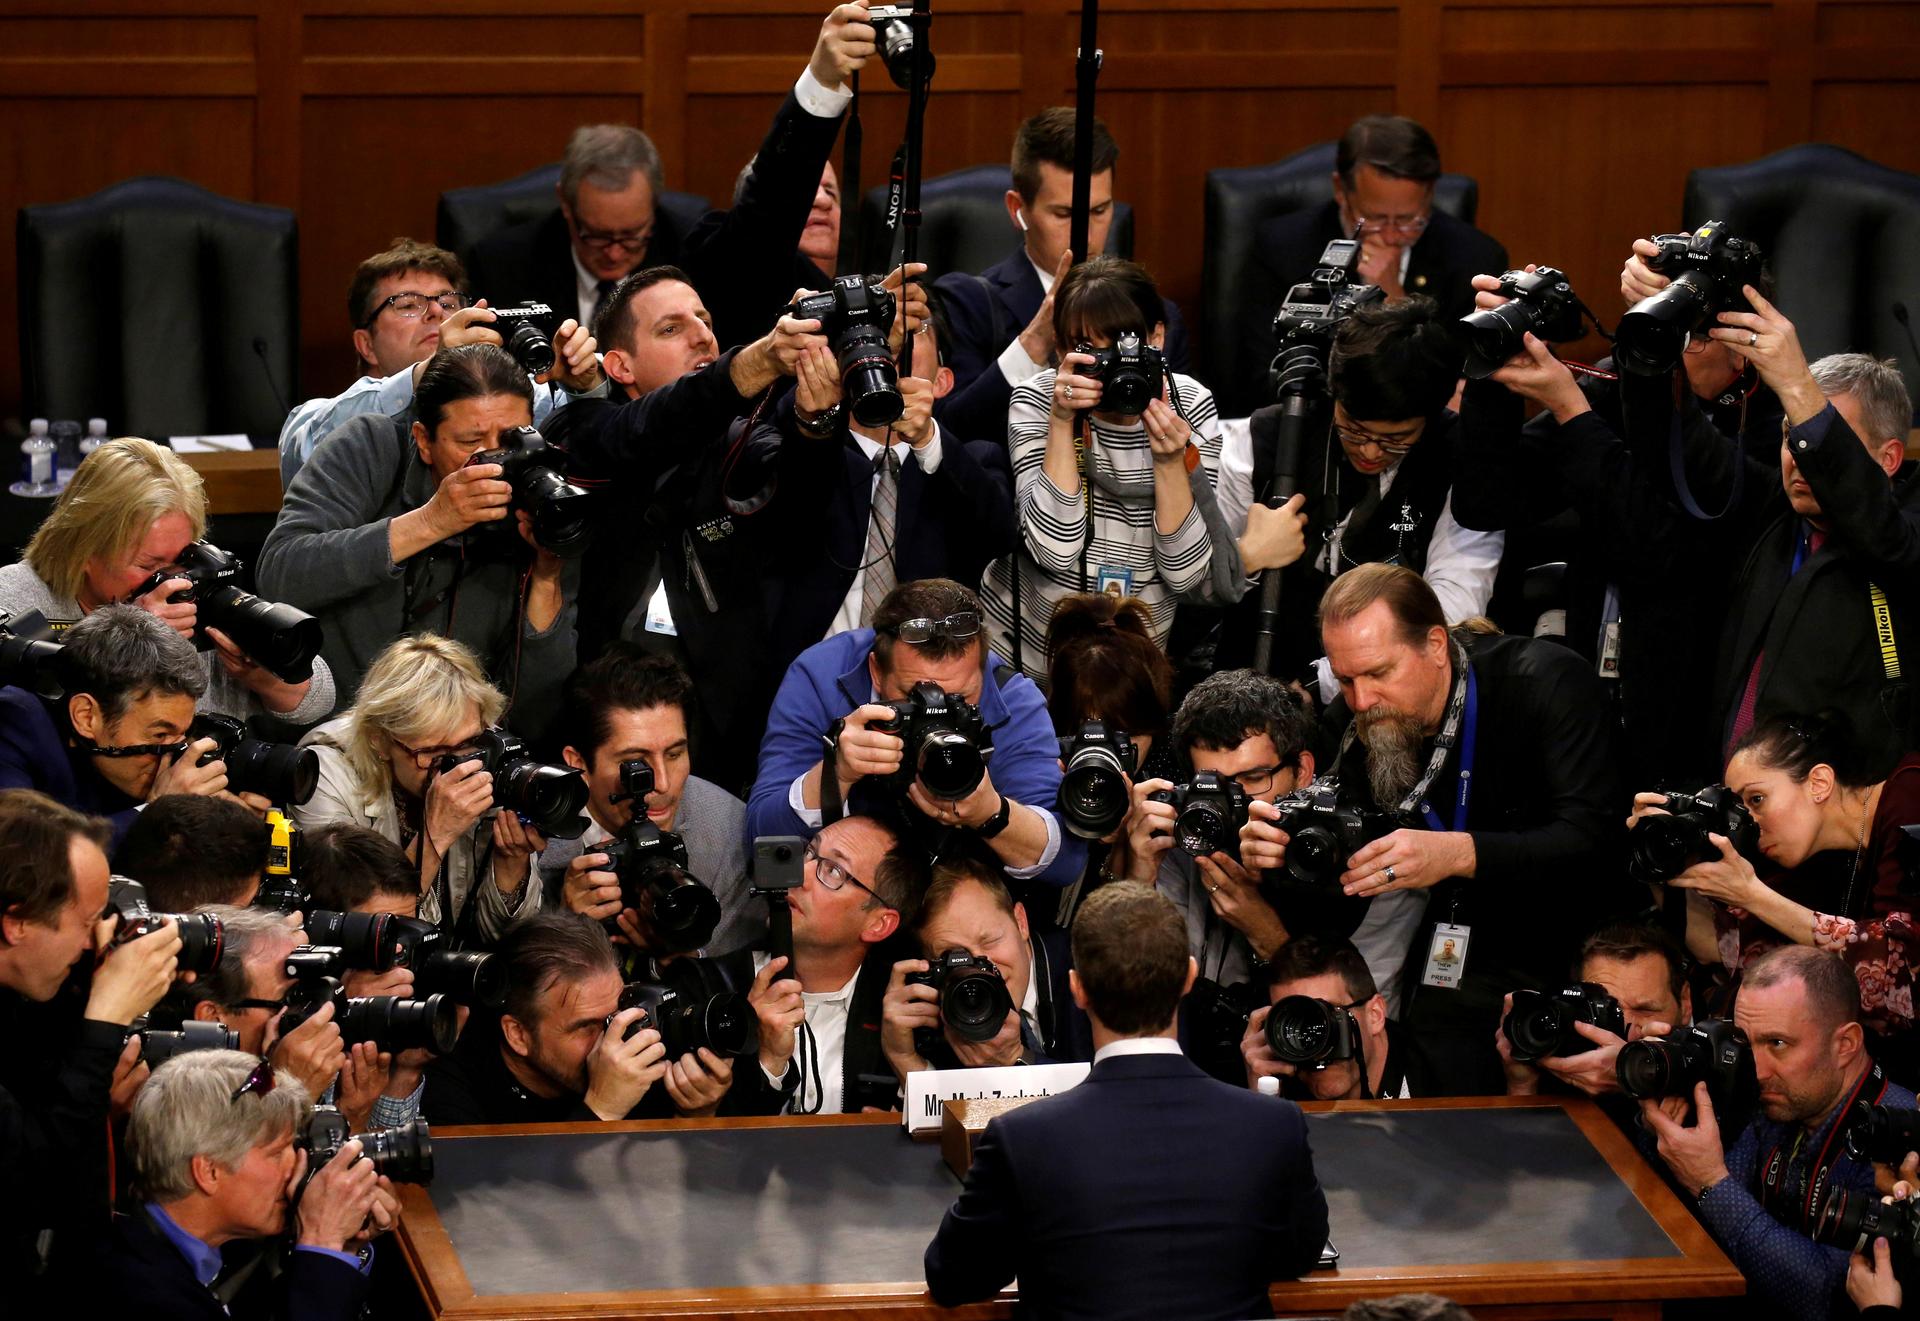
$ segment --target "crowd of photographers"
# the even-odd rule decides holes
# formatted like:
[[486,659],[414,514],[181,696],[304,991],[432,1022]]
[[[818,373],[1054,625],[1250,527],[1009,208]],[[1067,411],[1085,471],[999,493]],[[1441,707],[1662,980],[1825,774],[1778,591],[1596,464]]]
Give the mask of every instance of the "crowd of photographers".
[[[1510,270],[1498,243],[1433,208],[1439,149],[1411,120],[1370,116],[1342,138],[1331,207],[1260,238],[1282,285],[1257,312],[1261,361],[1223,380],[1188,374],[1183,321],[1136,263],[1067,255],[1074,115],[1051,109],[1023,123],[1013,148],[1007,260],[989,271],[833,275],[841,202],[829,155],[879,19],[838,6],[727,210],[688,228],[657,206],[659,157],[633,129],[582,129],[569,150],[558,218],[492,239],[473,264],[407,239],[361,265],[348,298],[364,379],[293,411],[281,441],[285,499],[256,573],[210,542],[201,480],[164,446],[120,438],[88,456],[0,592],[0,1162],[33,1197],[0,1197],[0,1246],[24,1300],[56,1297],[75,1276],[160,1316],[347,1316],[392,1282],[375,1241],[400,1215],[393,1184],[431,1177],[430,1125],[893,1110],[917,1071],[1091,1060],[1094,1040],[1068,983],[1074,912],[1109,881],[1146,882],[1179,909],[1198,974],[1179,1014],[1183,1050],[1222,1081],[1308,1100],[1574,1092],[1597,1098],[1666,1174],[1750,1280],[1753,1306],[1804,1319],[1899,1302],[1920,1242],[1913,893],[1920,880],[1920,764],[1907,671],[1920,663],[1920,488],[1904,450],[1913,408],[1894,367],[1853,352],[1807,361],[1756,245],[1719,223],[1629,243],[1609,359],[1575,365],[1549,348],[1607,323],[1548,265]],[[1095,126],[1092,247],[1111,221],[1118,146]]]

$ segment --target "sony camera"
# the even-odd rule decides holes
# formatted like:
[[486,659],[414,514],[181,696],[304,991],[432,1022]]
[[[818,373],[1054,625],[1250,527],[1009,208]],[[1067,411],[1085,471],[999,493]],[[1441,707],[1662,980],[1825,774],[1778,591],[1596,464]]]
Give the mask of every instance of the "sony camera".
[[1353,1059],[1359,1053],[1362,1034],[1351,1010],[1314,997],[1296,995],[1283,998],[1273,1005],[1266,1021],[1266,1033],[1269,1046],[1277,1058],[1304,1070],[1320,1071],[1335,1063]]
[[852,275],[835,277],[829,290],[798,299],[785,310],[793,318],[818,320],[835,353],[848,408],[855,420],[868,427],[887,426],[901,418],[905,408],[899,389],[897,371],[888,343],[888,334],[896,315],[896,299],[877,277]]
[[201,1050],[234,1050],[239,1048],[239,1034],[222,1023],[190,1020],[183,1022],[178,1030],[150,1029],[139,1019],[126,1032],[128,1039],[138,1033],[141,1043],[139,1061],[153,1068],[179,1055]]
[[1066,829],[1080,838],[1098,840],[1112,833],[1126,816],[1129,806],[1128,778],[1137,770],[1137,752],[1127,733],[1095,719],[1084,722],[1076,736],[1060,740],[1061,758],[1065,768],[1058,793],[1057,806]]
[[590,794],[580,769],[544,764],[535,759],[520,739],[496,728],[484,731],[469,749],[446,754],[434,763],[440,774],[467,762],[478,762],[493,778],[493,800],[496,807],[515,812],[548,838],[576,839],[586,830],[587,820],[582,814]]
[[[611,801],[633,803],[631,818],[619,834],[596,849],[607,856],[605,868],[620,878],[623,907],[635,910],[658,951],[683,954],[709,943],[719,923],[722,909],[714,893],[690,874],[686,844],[677,833],[661,830],[648,819],[644,801],[656,788],[650,764],[634,758],[620,763],[622,789]],[[618,930],[616,921],[608,921],[609,931]]]
[[1920,1111],[1861,1102],[1857,1102],[1848,1123],[1846,1134],[1846,1150],[1856,1161],[1882,1163],[1897,1166],[1911,1151],[1920,1151]]
[[388,996],[349,997],[335,975],[314,975],[328,955],[311,946],[289,954],[286,970],[296,979],[288,991],[280,1025],[282,1037],[298,1028],[330,1001],[335,1006],[334,1022],[339,1025],[345,1048],[363,1041],[374,1043],[379,1051],[395,1053],[422,1048],[440,1056],[452,1051],[459,1032],[456,1008],[451,998],[438,994],[420,998]]
[[1358,308],[1384,301],[1384,293],[1376,286],[1353,282],[1362,248],[1357,238],[1332,240],[1307,280],[1292,286],[1272,322],[1277,351],[1269,370],[1276,397],[1323,394],[1328,356],[1338,326]]
[[216,749],[200,757],[201,766],[216,760],[225,762],[229,791],[260,794],[276,804],[303,804],[310,800],[317,786],[319,771],[318,755],[313,749],[254,738],[244,721],[219,713],[203,712],[195,716],[187,734],[190,740],[215,739]]
[[[894,84],[903,91],[910,90],[912,83],[912,66],[915,36],[909,21],[913,12],[912,4],[877,4],[870,7],[866,20],[875,28],[878,51]],[[936,62],[930,50],[925,57],[927,78],[932,78]]]
[[1501,1026],[1515,1061],[1530,1062],[1545,1057],[1566,1057],[1593,1050],[1595,1044],[1576,1030],[1576,1023],[1587,1023],[1626,1039],[1628,1031],[1621,1005],[1602,986],[1585,982],[1564,987],[1550,994],[1524,989],[1512,992],[1512,1007]]
[[1713,1019],[1677,1029],[1669,1037],[1642,1037],[1623,1046],[1617,1055],[1616,1074],[1623,1092],[1638,1100],[1678,1096],[1691,1098],[1696,1084],[1706,1081],[1714,1106],[1723,1116],[1749,1107],[1757,1097],[1758,1085],[1749,1043],[1745,1033],[1730,1020]]
[[223,632],[239,650],[289,684],[310,680],[313,660],[322,648],[322,629],[312,616],[289,605],[268,602],[239,587],[243,566],[241,559],[203,540],[187,544],[171,567],[160,569],[129,594],[129,599],[145,596],[169,580],[184,579],[191,585],[168,598],[171,603],[194,602],[197,608],[194,642],[202,651],[214,647],[205,630],[210,626]]
[[1756,243],[1729,234],[1724,221],[1707,222],[1690,234],[1662,234],[1652,238],[1661,251],[1644,261],[1651,271],[1670,277],[1672,284],[1632,306],[1617,324],[1613,358],[1622,369],[1640,375],[1662,375],[1677,368],[1691,336],[1711,329],[1721,311],[1751,310],[1742,286],[1759,284],[1763,271],[1762,251]]
[[350,1138],[357,1137],[362,1145],[362,1156],[372,1162],[378,1174],[398,1183],[425,1184],[431,1181],[434,1170],[429,1124],[417,1119],[396,1127],[378,1129],[356,1135],[351,1134],[347,1120],[334,1105],[314,1105],[304,1124],[295,1130],[294,1146],[307,1152],[307,1180],[328,1164]]
[[758,1051],[759,1019],[747,997],[727,987],[710,966],[696,960],[676,960],[662,967],[657,980],[628,983],[622,990],[614,1013],[637,1007],[646,1011],[625,1029],[624,1039],[651,1025],[659,1032],[668,1059],[676,1059],[704,1047],[718,1055],[744,1058]]
[[1477,380],[1490,375],[1510,359],[1524,351],[1524,337],[1528,332],[1548,342],[1565,342],[1579,339],[1582,335],[1584,306],[1573,292],[1567,276],[1556,268],[1541,266],[1532,271],[1510,270],[1501,275],[1498,295],[1511,300],[1494,308],[1478,309],[1460,319],[1458,337],[1465,354],[1464,375]]
[[1303,885],[1321,887],[1336,885],[1348,860],[1358,849],[1404,825],[1397,815],[1354,803],[1342,792],[1339,781],[1332,777],[1315,781],[1277,800],[1277,827],[1288,835],[1284,871],[1288,879]]
[[583,554],[592,535],[589,517],[592,495],[567,480],[568,462],[567,453],[549,442],[531,425],[503,429],[497,438],[496,448],[471,455],[467,465],[494,464],[502,466],[501,478],[512,486],[511,509],[528,513],[536,542],[544,549],[557,556],[572,558]]
[[1141,415],[1152,400],[1160,397],[1168,372],[1163,354],[1133,330],[1120,332],[1111,348],[1097,349],[1082,342],[1075,351],[1091,356],[1094,361],[1080,370],[1083,375],[1101,382],[1103,387],[1099,408],[1103,412],[1126,415]]
[[496,315],[490,327],[500,335],[504,348],[528,374],[537,376],[550,372],[557,361],[549,327],[555,324],[553,309],[545,303],[531,302],[517,305],[490,308]]
[[[990,959],[974,956],[965,948],[954,947],[931,959],[928,971],[906,974],[906,984],[931,986],[938,992],[940,1014],[947,1029],[961,1039],[977,1042],[991,1041],[999,1034],[1014,1006],[1000,970]],[[925,1044],[916,1043],[923,1057],[934,1042],[925,1039]],[[938,1033],[920,1028],[916,1034],[937,1039]]]
[[120,920],[113,938],[113,945],[122,945],[158,930],[171,920],[177,927],[182,941],[177,960],[177,972],[203,974],[211,972],[218,964],[224,943],[224,926],[218,917],[206,913],[184,914],[154,913],[148,908],[145,885],[128,877],[113,875],[110,881],[108,906],[118,913]]
[[1238,832],[1248,819],[1247,794],[1234,779],[1211,772],[1199,772],[1187,783],[1149,794],[1148,800],[1173,806],[1177,814],[1173,835],[1176,847],[1197,858],[1219,852],[1238,858]]
[[396,951],[395,965],[412,970],[415,997],[442,995],[456,1003],[471,1007],[502,1008],[506,999],[507,966],[492,952],[450,949],[448,936],[435,924],[421,919],[395,915],[390,923],[391,945]]
[[1707,837],[1713,832],[1727,837],[1738,852],[1750,859],[1758,853],[1758,826],[1736,792],[1723,785],[1713,785],[1692,794],[1668,793],[1665,797],[1665,815],[1645,815],[1628,831],[1628,862],[1631,878],[1646,883],[1666,883],[1701,861],[1720,857],[1719,851]]
[[64,645],[50,640],[53,629],[40,611],[31,611],[18,614],[0,612],[0,686],[18,686],[53,701],[64,695],[65,686],[57,664]]
[[1920,1257],[1920,1205],[1912,1201],[1882,1201],[1876,1189],[1834,1188],[1823,1204],[1812,1235],[1817,1241],[1854,1253],[1872,1254],[1872,1244],[1875,1238],[1886,1238],[1893,1252],[1909,1261]]
[[902,767],[897,774],[902,791],[917,778],[931,796],[954,801],[969,796],[983,781],[992,747],[983,719],[973,704],[927,680],[915,684],[905,700],[882,703],[895,713],[891,719],[870,724],[867,728],[901,737],[905,745]]

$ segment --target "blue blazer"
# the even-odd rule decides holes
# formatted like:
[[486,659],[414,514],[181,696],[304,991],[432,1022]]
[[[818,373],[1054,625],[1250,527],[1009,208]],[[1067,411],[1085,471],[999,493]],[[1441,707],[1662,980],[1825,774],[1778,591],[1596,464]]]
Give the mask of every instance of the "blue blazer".
[[[792,663],[774,699],[761,748],[758,775],[748,802],[748,838],[764,835],[815,835],[788,805],[792,782],[822,759],[822,738],[831,723],[869,701],[872,685],[867,664],[874,636],[870,628],[835,635],[808,648]],[[1058,743],[1044,699],[1036,685],[989,652],[979,706],[995,747],[987,764],[994,786],[1011,800],[1052,815],[1061,778]],[[1061,845],[1052,863],[1034,879],[1041,884],[1064,886],[1078,878],[1085,866],[1086,843],[1061,828]],[[894,807],[887,790],[868,780],[855,786],[847,807],[850,814]],[[910,819],[919,814],[906,807]]]
[[1079,1087],[995,1118],[978,1143],[964,1187],[925,1253],[926,1280],[935,1303],[949,1307],[990,1297],[1018,1276],[1021,1316],[1057,1318],[1240,1318],[1272,1315],[1268,1284],[1312,1269],[1327,1238],[1327,1206],[1313,1169],[1304,1116],[1295,1104],[1214,1081],[1182,1055],[1125,1055],[1101,1061]]
[[116,848],[137,814],[138,801],[118,791],[95,772],[88,757],[68,748],[53,708],[34,693],[15,687],[0,688],[0,789],[25,788],[37,790],[70,808],[108,818],[112,825],[111,848]]

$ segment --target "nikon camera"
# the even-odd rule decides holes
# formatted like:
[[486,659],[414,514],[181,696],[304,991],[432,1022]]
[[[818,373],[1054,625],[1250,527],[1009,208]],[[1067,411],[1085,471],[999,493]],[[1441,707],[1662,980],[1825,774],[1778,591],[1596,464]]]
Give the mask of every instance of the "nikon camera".
[[902,792],[917,779],[933,797],[950,800],[964,799],[980,785],[986,774],[986,760],[993,750],[979,710],[961,696],[948,693],[930,680],[915,684],[906,699],[881,704],[895,712],[891,719],[870,724],[869,729],[901,736],[905,745],[903,763],[897,775]]
[[1163,354],[1133,330],[1120,332],[1111,348],[1097,349],[1086,343],[1078,344],[1076,351],[1092,357],[1092,363],[1082,368],[1082,375],[1101,382],[1103,387],[1099,407],[1102,412],[1124,415],[1142,414],[1153,399],[1159,398],[1169,373]]
[[239,558],[203,540],[190,543],[178,554],[175,565],[159,570],[129,594],[129,600],[147,595],[169,580],[185,579],[190,585],[169,598],[170,603],[194,603],[197,608],[194,643],[202,651],[214,646],[205,629],[218,628],[245,654],[287,683],[304,683],[312,677],[312,663],[323,647],[321,625],[310,615],[292,606],[265,601],[238,586],[244,565]]
[[347,1120],[334,1105],[314,1105],[304,1124],[295,1131],[294,1146],[308,1153],[307,1180],[328,1164],[350,1138],[355,1137],[362,1143],[362,1156],[372,1162],[378,1174],[398,1183],[425,1184],[431,1181],[434,1171],[430,1129],[426,1121],[417,1119],[396,1127],[379,1129],[355,1135],[351,1134]]
[[544,764],[536,760],[519,738],[498,729],[483,731],[472,748],[447,754],[435,761],[436,770],[442,774],[465,762],[476,761],[493,777],[494,806],[516,812],[548,838],[577,839],[586,829],[587,819],[583,814],[589,792],[579,769]]
[[625,1039],[648,1026],[659,1031],[667,1059],[676,1059],[705,1047],[721,1057],[745,1058],[759,1050],[759,1019],[747,997],[727,987],[710,966],[694,960],[677,960],[662,967],[656,979],[635,981],[623,987],[614,1013],[637,1007],[645,1012],[626,1027]]
[[452,1051],[460,1031],[454,1001],[438,993],[422,999],[391,996],[351,997],[345,993],[338,976],[340,965],[337,948],[305,946],[290,953],[284,971],[295,979],[286,996],[286,1006],[281,1021],[282,1037],[298,1028],[328,1003],[334,1004],[334,1022],[339,1026],[346,1048],[363,1041],[374,1043],[379,1051],[395,1053],[411,1049],[425,1049],[439,1056]]
[[211,711],[196,714],[187,733],[190,740],[212,738],[218,746],[201,757],[200,764],[223,760],[230,791],[257,793],[277,805],[301,805],[309,801],[318,786],[319,759],[315,749],[254,738],[244,721]]
[[1742,287],[1759,284],[1763,270],[1762,251],[1756,243],[1730,235],[1723,220],[1705,223],[1690,234],[1664,234],[1653,237],[1660,252],[1645,261],[1648,268],[1673,280],[1667,287],[1637,303],[1622,316],[1616,330],[1613,358],[1623,370],[1640,375],[1665,375],[1678,367],[1690,337],[1712,329],[1720,312],[1751,309]]
[[568,462],[567,453],[546,440],[532,425],[504,428],[497,437],[496,448],[471,455],[467,465],[496,464],[502,467],[501,478],[512,486],[511,509],[528,513],[534,537],[540,547],[557,556],[571,558],[584,554],[591,535],[589,513],[593,496],[567,480]]
[[1587,1023],[1626,1039],[1628,1031],[1619,1002],[1600,985],[1582,982],[1565,987],[1551,994],[1523,989],[1512,992],[1512,1007],[1501,1026],[1515,1061],[1528,1062],[1547,1057],[1564,1057],[1584,1053],[1594,1048],[1594,1043],[1577,1031],[1576,1024]]
[[19,686],[53,701],[64,695],[65,685],[59,671],[58,661],[64,645],[52,639],[52,628],[40,611],[20,613],[0,612],[0,686]]
[[1500,275],[1499,295],[1511,301],[1492,308],[1474,310],[1460,320],[1458,333],[1465,356],[1464,375],[1477,380],[1488,376],[1524,350],[1524,336],[1529,333],[1548,342],[1565,342],[1580,339],[1583,329],[1583,305],[1574,293],[1566,274],[1555,268],[1539,265],[1534,271],[1510,270]]
[[848,408],[856,420],[868,427],[887,426],[901,418],[905,406],[898,387],[898,374],[887,339],[897,310],[893,293],[882,286],[880,277],[848,275],[835,277],[829,290],[798,299],[785,312],[796,319],[818,320],[835,353]]

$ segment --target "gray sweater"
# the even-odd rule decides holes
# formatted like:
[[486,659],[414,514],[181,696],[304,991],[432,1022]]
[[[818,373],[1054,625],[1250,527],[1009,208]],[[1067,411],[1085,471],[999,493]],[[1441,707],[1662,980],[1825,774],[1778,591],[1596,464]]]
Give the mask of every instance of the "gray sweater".
[[[299,729],[324,719],[335,706],[335,683],[325,659],[316,657],[308,693],[294,710],[285,713],[267,712],[257,695],[227,673],[214,651],[207,651],[203,658],[208,685],[197,709],[245,719],[260,715]],[[60,597],[23,561],[0,567],[0,612],[16,614],[37,609],[52,623],[60,627],[78,621],[84,613],[73,599]]]

